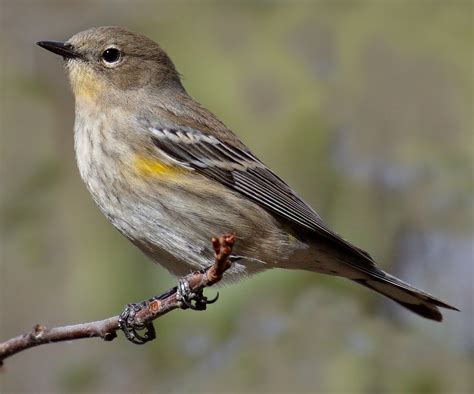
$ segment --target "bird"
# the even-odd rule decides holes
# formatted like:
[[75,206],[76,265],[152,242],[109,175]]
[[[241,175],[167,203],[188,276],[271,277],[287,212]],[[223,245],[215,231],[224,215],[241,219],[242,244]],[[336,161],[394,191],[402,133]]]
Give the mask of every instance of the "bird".
[[38,45],[62,57],[75,100],[74,148],[80,175],[95,202],[114,227],[149,257],[178,277],[207,267],[213,263],[213,251],[208,239],[217,234],[236,233],[238,241],[234,248],[232,267],[225,273],[225,281],[230,282],[270,269],[301,270],[346,278],[380,294],[424,318],[440,322],[443,317],[439,308],[458,309],[382,270],[367,252],[351,243],[330,228],[316,211],[294,192],[288,184],[258,158],[225,124],[187,93],[174,63],[161,46],[148,37],[117,26],[101,26],[79,32],[66,41],[39,41]]

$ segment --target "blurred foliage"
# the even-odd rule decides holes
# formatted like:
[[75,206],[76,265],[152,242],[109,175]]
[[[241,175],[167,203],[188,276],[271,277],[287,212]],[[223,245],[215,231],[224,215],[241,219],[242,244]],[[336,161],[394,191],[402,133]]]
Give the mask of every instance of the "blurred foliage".
[[10,359],[0,377],[0,392],[180,392],[449,393],[474,392],[473,378],[474,336],[472,161],[473,153],[473,3],[469,1],[416,0],[344,1],[86,1],[0,0],[0,60],[1,233],[1,339],[13,336],[39,322],[49,326],[99,319],[119,312],[124,304],[145,298],[172,286],[176,281],[162,269],[150,263],[101,216],[82,185],[74,163],[72,135],[74,106],[60,62],[33,45],[41,39],[64,39],[85,28],[106,24],[123,25],[156,39],[172,57],[183,76],[187,90],[241,136],[255,153],[293,186],[338,232],[371,252],[383,266],[460,307],[463,313],[446,313],[446,322],[440,326],[414,317],[369,292],[344,281],[301,272],[273,271],[222,289],[220,301],[205,313],[176,312],[157,321],[158,340],[144,347],[133,346],[121,338],[108,344],[93,340],[40,347]]

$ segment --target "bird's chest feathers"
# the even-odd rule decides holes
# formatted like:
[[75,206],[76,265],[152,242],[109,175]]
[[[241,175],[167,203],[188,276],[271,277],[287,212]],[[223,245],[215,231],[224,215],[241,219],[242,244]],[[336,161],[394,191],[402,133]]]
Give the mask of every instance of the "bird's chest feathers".
[[112,131],[107,129],[107,118],[104,114],[99,112],[93,113],[85,111],[76,111],[76,116],[74,140],[77,165],[82,178],[97,203],[101,203],[108,193],[108,191],[117,180],[120,173],[122,159],[117,153],[121,148],[120,141],[116,141],[116,137]]

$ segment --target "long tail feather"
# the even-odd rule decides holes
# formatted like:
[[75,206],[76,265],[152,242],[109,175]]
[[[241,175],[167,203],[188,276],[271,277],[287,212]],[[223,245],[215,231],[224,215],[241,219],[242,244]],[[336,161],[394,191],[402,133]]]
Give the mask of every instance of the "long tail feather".
[[404,282],[399,279],[380,270],[378,273],[375,277],[371,275],[363,279],[354,279],[354,281],[383,295],[389,298],[413,312],[425,318],[437,321],[442,321],[443,317],[438,307],[454,310],[460,310],[448,304],[447,304],[432,296]]

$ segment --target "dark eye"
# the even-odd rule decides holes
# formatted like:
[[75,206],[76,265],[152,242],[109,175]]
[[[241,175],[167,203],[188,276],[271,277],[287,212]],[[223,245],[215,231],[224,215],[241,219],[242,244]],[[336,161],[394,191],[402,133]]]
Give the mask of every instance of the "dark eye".
[[122,55],[119,49],[115,48],[108,48],[101,54],[103,61],[109,64],[117,63],[120,59]]

